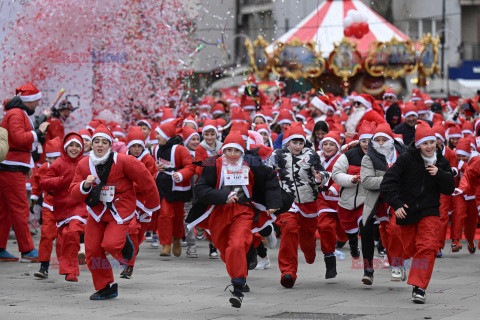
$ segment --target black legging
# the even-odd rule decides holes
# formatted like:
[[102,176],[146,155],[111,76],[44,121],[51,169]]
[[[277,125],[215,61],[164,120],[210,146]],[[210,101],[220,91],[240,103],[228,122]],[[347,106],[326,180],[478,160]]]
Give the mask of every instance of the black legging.
[[362,247],[362,253],[364,264],[364,268],[373,269],[373,261],[375,245],[374,241],[375,229],[375,218],[368,218],[364,226],[363,221],[360,222],[360,231]]

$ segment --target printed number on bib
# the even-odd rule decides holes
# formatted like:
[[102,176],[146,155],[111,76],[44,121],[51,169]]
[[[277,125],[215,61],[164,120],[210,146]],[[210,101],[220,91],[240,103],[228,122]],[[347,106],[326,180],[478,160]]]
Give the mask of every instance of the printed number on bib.
[[240,167],[242,168],[234,169],[230,169],[226,168],[224,169],[225,183],[226,186],[237,186],[248,185],[249,183],[249,168],[247,167]]
[[103,186],[100,195],[100,201],[105,202],[112,202],[114,198],[115,192],[115,187],[113,186]]

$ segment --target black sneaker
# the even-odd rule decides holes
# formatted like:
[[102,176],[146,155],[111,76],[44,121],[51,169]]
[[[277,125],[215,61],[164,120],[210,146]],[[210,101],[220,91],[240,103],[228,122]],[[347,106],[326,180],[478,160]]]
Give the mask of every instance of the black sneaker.
[[107,284],[106,287],[98,291],[90,296],[90,300],[103,300],[110,299],[114,298],[118,296],[118,285],[115,283],[110,286],[111,285]]
[[346,242],[340,241],[337,240],[336,244],[336,248],[343,248],[345,246]]
[[218,259],[218,255],[217,250],[213,244],[211,242],[209,245],[209,258],[212,259]]
[[131,279],[132,277],[133,272],[133,268],[132,266],[128,266],[121,272],[120,277],[126,279]]
[[231,297],[229,298],[229,302],[230,302],[232,307],[236,308],[240,308],[243,301],[244,294],[240,291],[242,290],[237,290],[235,289],[232,293]]
[[292,288],[294,285],[295,281],[292,275],[288,274],[284,274],[281,278],[281,285],[285,288]]
[[334,255],[330,256],[324,257],[324,259],[326,267],[326,272],[325,277],[326,279],[330,279],[335,278],[337,274],[336,267],[336,257],[337,256]]
[[39,271],[34,273],[34,276],[41,279],[45,279],[48,278],[48,268],[43,266],[41,266]]
[[372,269],[364,269],[364,274],[362,278],[362,280],[363,284],[367,285],[371,285],[373,284],[374,276],[374,270]]
[[128,232],[126,235],[126,239],[125,244],[122,250],[122,256],[126,261],[130,261],[133,258],[135,251],[133,243],[129,237]]
[[242,290],[241,288],[242,293],[246,293],[250,292],[250,288],[249,288],[248,284],[245,284],[242,288]]
[[424,304],[426,300],[426,294],[425,290],[416,286],[414,286],[412,292],[412,301],[417,304]]
[[358,245],[354,247],[350,247],[350,251],[352,258],[356,258],[355,259],[360,257],[360,252],[358,246]]

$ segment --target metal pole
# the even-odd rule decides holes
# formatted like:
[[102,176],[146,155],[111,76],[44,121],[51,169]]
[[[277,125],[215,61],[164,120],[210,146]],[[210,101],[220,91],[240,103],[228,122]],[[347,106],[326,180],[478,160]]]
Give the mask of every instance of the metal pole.
[[444,69],[444,65],[445,43],[445,33],[446,29],[445,18],[445,10],[446,5],[445,0],[443,0],[442,3],[442,26],[443,30],[441,38],[441,46],[442,44],[441,51],[441,75],[442,79],[444,79],[445,73]]

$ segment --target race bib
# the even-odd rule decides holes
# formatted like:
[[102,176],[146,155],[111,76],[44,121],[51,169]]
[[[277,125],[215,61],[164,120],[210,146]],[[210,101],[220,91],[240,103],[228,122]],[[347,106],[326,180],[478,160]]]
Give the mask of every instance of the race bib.
[[113,186],[103,186],[100,195],[100,201],[105,202],[112,202],[114,198],[115,192],[115,187]]
[[476,137],[475,139],[476,143],[476,147],[479,148],[480,146],[480,137]]
[[231,168],[224,168],[223,171],[225,179],[224,182],[225,186],[241,186],[248,185],[249,183],[249,168],[244,166],[245,167]]

